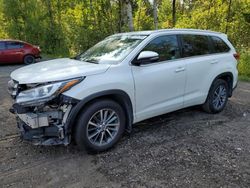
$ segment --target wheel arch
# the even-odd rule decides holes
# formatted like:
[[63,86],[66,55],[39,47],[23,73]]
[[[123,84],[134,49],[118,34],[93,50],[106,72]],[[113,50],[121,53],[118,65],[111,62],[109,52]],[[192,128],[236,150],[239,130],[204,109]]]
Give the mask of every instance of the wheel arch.
[[85,106],[92,103],[97,99],[105,98],[111,99],[120,104],[122,108],[123,108],[126,115],[126,130],[127,132],[131,132],[133,120],[133,109],[131,100],[128,94],[125,92],[121,90],[105,90],[107,91],[103,91],[96,93],[92,94],[79,102],[73,107],[70,113],[66,122],[65,128],[66,134],[69,134],[73,132],[79,113],[83,110]]
[[30,53],[25,54],[23,55],[23,59],[27,56],[29,55],[35,57],[34,54]]
[[215,80],[220,79],[224,80],[228,83],[229,89],[229,96],[227,97],[231,97],[232,96],[233,88],[233,82],[234,78],[232,73],[230,72],[226,72],[222,73],[216,76],[213,80],[210,86],[210,89],[213,84]]

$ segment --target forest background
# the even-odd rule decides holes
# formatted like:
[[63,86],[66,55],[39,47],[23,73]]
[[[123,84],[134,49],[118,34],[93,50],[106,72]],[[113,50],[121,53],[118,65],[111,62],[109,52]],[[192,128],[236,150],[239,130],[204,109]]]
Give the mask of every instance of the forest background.
[[234,45],[241,56],[239,66],[240,78],[246,80],[250,80],[250,0],[0,0],[0,39],[10,38],[23,40],[33,44],[39,45],[45,56],[54,57],[63,57],[72,56],[84,51],[109,35],[120,32],[161,29],[174,28],[185,28],[204,29],[222,32],[227,34],[229,39]]

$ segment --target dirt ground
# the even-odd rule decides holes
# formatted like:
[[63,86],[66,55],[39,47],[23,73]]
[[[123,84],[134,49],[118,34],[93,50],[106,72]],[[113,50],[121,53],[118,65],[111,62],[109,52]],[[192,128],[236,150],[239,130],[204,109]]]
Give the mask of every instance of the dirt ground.
[[207,114],[201,111],[199,107],[193,107],[150,119],[134,125],[132,134],[124,136],[114,149],[107,152],[95,155],[90,155],[85,152],[78,152],[74,146],[41,147],[20,141],[15,122],[15,117],[7,111],[11,105],[11,100],[7,93],[7,84],[10,72],[19,66],[14,66],[0,66],[0,187],[70,187],[160,187],[250,187],[250,83],[240,82],[226,108],[222,113],[215,115]]

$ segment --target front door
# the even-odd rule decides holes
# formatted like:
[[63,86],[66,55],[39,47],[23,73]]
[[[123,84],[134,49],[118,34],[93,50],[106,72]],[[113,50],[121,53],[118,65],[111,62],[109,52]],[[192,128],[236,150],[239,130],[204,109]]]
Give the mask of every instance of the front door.
[[179,109],[183,107],[183,97],[185,88],[186,72],[186,65],[184,61],[180,57],[180,51],[178,46],[177,37],[174,35],[168,35],[164,36],[161,36],[154,39],[146,45],[146,47],[141,51],[153,51],[159,53],[159,59],[157,62],[146,64],[142,64],[139,66],[132,66],[132,70],[134,78],[135,85],[136,107],[136,117],[137,121],[145,119],[162,114]]

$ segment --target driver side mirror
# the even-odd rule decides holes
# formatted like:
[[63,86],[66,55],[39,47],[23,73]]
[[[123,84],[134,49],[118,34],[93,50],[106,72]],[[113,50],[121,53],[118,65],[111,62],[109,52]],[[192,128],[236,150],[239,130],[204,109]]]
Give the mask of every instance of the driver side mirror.
[[133,62],[134,65],[138,65],[142,64],[157,62],[159,59],[159,54],[157,52],[151,51],[143,51],[138,55],[137,60],[136,58]]

